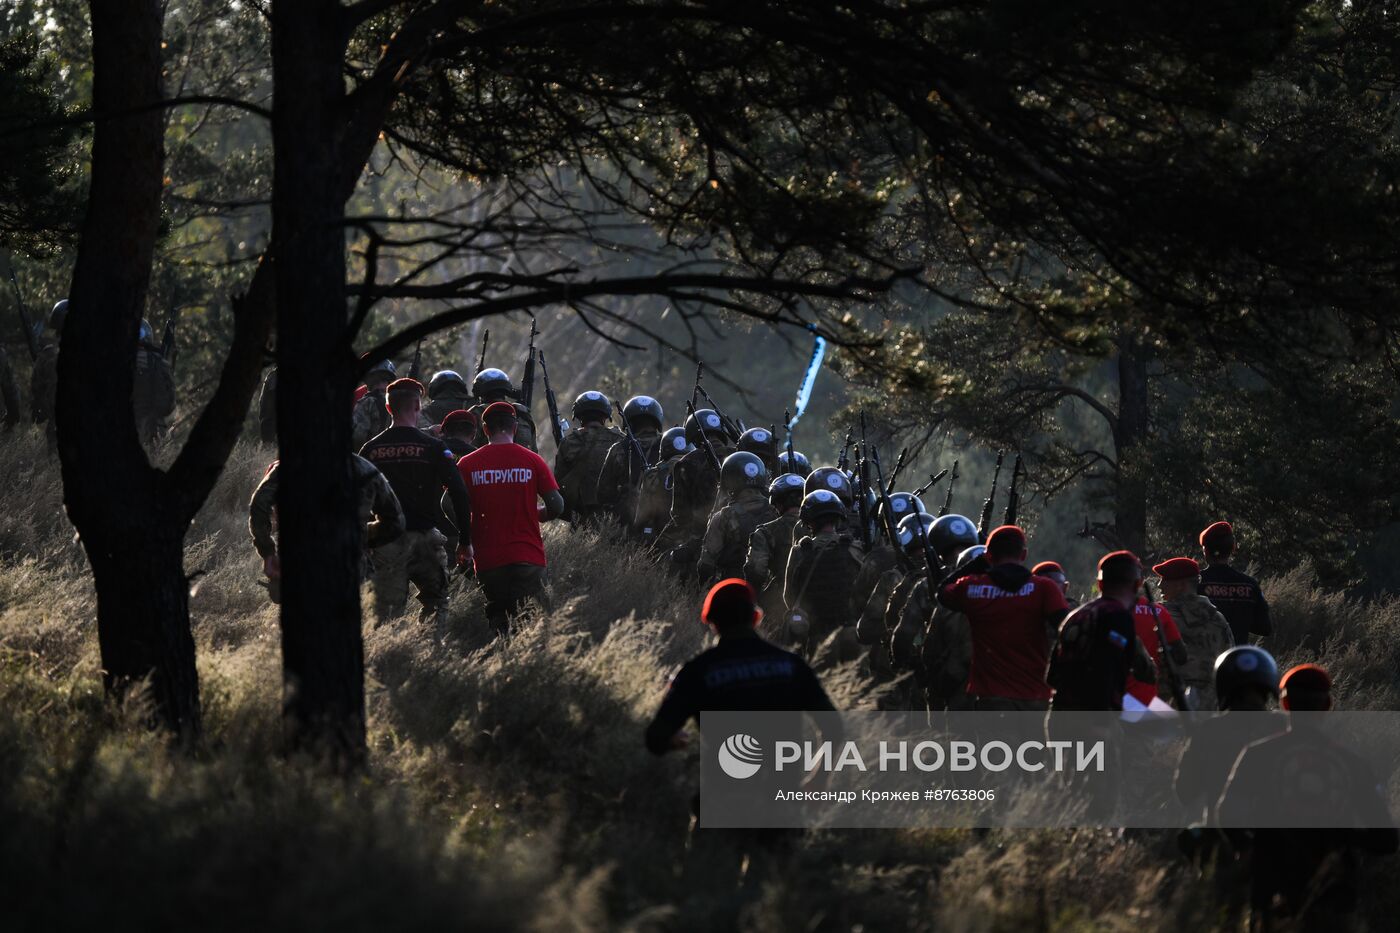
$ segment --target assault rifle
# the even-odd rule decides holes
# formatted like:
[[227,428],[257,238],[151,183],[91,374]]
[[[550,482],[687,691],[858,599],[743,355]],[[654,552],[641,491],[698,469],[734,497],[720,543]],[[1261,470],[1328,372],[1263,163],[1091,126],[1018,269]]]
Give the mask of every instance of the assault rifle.
[[1193,707],[1190,696],[1180,677],[1175,661],[1171,658],[1168,643],[1151,582],[1144,580],[1144,591],[1154,622],[1155,633],[1160,649],[1162,665],[1166,673],[1171,694],[1178,710],[1184,713],[1192,711]]
[[31,361],[36,360],[39,352],[37,336],[22,297],[13,266],[9,270],[9,280],[14,291],[17,311],[25,338]]
[[[539,367],[544,383],[547,406],[549,410],[552,432],[556,445],[561,444],[565,434],[569,428],[568,422],[560,416],[556,397],[549,380],[546,361],[543,352],[539,350],[538,355]],[[483,340],[483,355],[486,344]]]
[[486,359],[489,340],[489,328],[484,330],[481,346],[480,355],[478,361],[475,375],[479,375],[486,367]]
[[638,481],[634,479],[633,461],[631,453],[635,452],[641,461],[643,473],[651,466],[644,449],[638,440],[628,419],[620,415],[619,418],[628,441],[632,449],[628,456],[628,485],[635,489]]
[[866,493],[870,489],[869,468],[869,456],[870,446],[866,436],[865,412],[861,411],[859,423],[861,439],[857,452],[857,483],[855,488],[856,502],[861,523],[861,537],[867,551],[875,544],[871,532],[871,518]]
[[930,478],[928,482],[914,491],[913,495],[916,497],[921,497],[944,478],[949,474],[949,469],[945,468],[936,474],[930,474]]
[[[722,470],[722,465],[710,441],[707,433],[701,424],[699,432],[702,447],[706,452],[711,463],[716,472],[717,480]],[[690,401],[687,405],[687,413],[690,418],[695,418],[697,425],[699,422],[694,403]]]
[[850,460],[849,455],[853,440],[852,433],[849,429],[845,436],[844,442],[839,454],[837,464],[837,468],[843,472],[848,472]]
[[979,523],[979,536],[984,544],[990,532],[996,493],[1003,464],[1004,456],[1004,451],[998,451],[995,466],[994,476],[989,494],[984,504]]
[[877,446],[871,449],[871,458],[875,468],[880,511],[883,516],[882,524],[892,546],[898,549],[898,530],[887,490]]
[[949,483],[943,504],[939,513],[939,517],[946,515],[950,512],[956,481],[960,478],[959,469],[959,461],[955,459],[949,479]]
[[420,339],[416,346],[415,351],[408,373],[408,377],[420,381],[422,358],[422,339]]
[[744,429],[741,422],[737,424],[726,416],[704,387],[702,383],[703,373],[703,361],[697,361],[697,366],[695,386],[693,393],[693,399],[697,396],[703,399],[708,406],[718,414],[725,433],[732,442],[737,442]]
[[1017,521],[1020,497],[1019,482],[1025,475],[1022,456],[1018,454],[1014,462],[1007,506],[1004,515],[1003,525],[1015,525]]
[[520,397],[521,404],[528,409],[532,407],[532,403],[535,381],[536,355],[535,339],[538,333],[535,319],[532,314],[527,354],[522,377]]
[[892,494],[895,490],[895,484],[905,465],[908,452],[907,447],[900,450],[896,463],[888,479],[888,483],[882,486],[886,495]]

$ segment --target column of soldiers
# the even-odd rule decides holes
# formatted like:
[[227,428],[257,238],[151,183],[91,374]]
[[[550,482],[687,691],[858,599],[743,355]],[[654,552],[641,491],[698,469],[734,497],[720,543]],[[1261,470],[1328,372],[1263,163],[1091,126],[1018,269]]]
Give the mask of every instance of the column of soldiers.
[[[150,323],[143,319],[139,325],[137,349],[133,361],[133,409],[139,440],[148,446],[167,433],[177,399],[172,363],[174,345],[172,325],[167,325],[166,337],[158,343]],[[69,301],[65,298],[56,303],[42,322],[35,324],[30,351],[34,354],[30,384],[30,418],[34,424],[44,425],[50,450],[56,448],[56,423],[55,412],[58,384],[57,362],[62,329],[69,310]],[[21,421],[22,402],[19,385],[12,364],[4,350],[0,348],[0,401],[3,405],[3,423],[8,430]]]
[[[935,516],[915,492],[886,492],[845,466],[814,468],[797,450],[780,451],[771,430],[738,427],[714,408],[690,408],[684,426],[669,428],[657,399],[639,394],[617,409],[602,391],[585,391],[572,404],[573,429],[551,424],[558,443],[553,472],[535,455],[536,426],[508,375],[484,368],[470,385],[451,369],[436,373],[425,388],[383,364],[371,370],[352,414],[364,458],[354,455],[376,600],[389,615],[400,610],[412,581],[426,617],[441,611],[453,554],[479,552],[497,510],[539,509],[540,522],[558,515],[573,525],[630,539],[686,583],[711,589],[704,614],[721,643],[688,665],[648,732],[646,745],[656,753],[685,746],[684,723],[703,709],[831,708],[815,673],[832,664],[856,661],[885,686],[884,709],[1046,711],[1122,710],[1126,705],[1258,710],[1284,689],[1312,709],[1325,708],[1326,672],[1291,672],[1281,680],[1269,654],[1247,640],[1273,632],[1259,583],[1230,567],[1236,542],[1232,526],[1217,521],[1200,534],[1201,560],[1180,555],[1150,567],[1164,591],[1161,604],[1144,594],[1148,571],[1130,551],[1111,552],[1098,563],[1094,598],[1073,607],[1064,567],[1052,560],[1030,565],[1028,535],[1011,520],[992,530],[950,510],[951,496]],[[498,631],[530,600],[543,603],[543,551],[536,524],[532,556],[480,572]],[[1177,783],[1182,800],[1233,807],[1228,770],[1212,772],[1199,748],[1183,759]],[[485,447],[541,476],[508,501],[480,478],[469,462]],[[1254,909],[1261,913],[1298,885],[1299,860],[1277,859],[1272,848],[1252,880]],[[1320,851],[1393,851],[1393,834],[1304,840],[1307,865],[1317,865]],[[267,567],[276,565],[265,482],[254,498],[254,539]],[[779,682],[749,683],[756,656],[788,672]],[[386,547],[416,533],[402,560],[380,562]],[[1264,838],[1243,835],[1231,850],[1244,852]],[[704,676],[715,666],[727,668],[724,677]]]

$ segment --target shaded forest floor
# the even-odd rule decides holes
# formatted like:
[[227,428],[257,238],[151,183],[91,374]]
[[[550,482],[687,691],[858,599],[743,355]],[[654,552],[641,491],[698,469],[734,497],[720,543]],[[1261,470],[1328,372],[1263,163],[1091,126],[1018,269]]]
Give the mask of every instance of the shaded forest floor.
[[[41,435],[30,429],[5,438],[0,458],[0,717],[0,867],[8,928],[393,929],[744,929],[1168,930],[1219,926],[1205,890],[1164,833],[900,831],[812,833],[762,886],[743,895],[680,873],[696,771],[693,757],[652,758],[640,738],[673,667],[703,644],[696,595],[668,581],[635,552],[558,526],[548,529],[555,611],[531,622],[507,644],[491,643],[479,593],[462,586],[442,625],[365,617],[372,763],[368,774],[349,783],[326,776],[312,762],[279,756],[280,639],[246,532],[246,502],[270,454],[244,443],[189,535],[187,557],[207,734],[195,757],[176,755],[140,727],[141,709],[113,710],[100,694],[94,601],[83,555],[62,512],[56,462],[46,458]],[[1316,589],[1302,570],[1266,583],[1282,633],[1270,646],[1286,661],[1319,660],[1333,670],[1346,708],[1400,709],[1400,603],[1363,603]],[[1373,929],[1387,929],[1400,907],[1400,886],[1373,882],[1365,912]],[[826,681],[839,707],[873,707],[869,685],[850,669]],[[1372,867],[1373,881],[1393,876],[1393,864]]]

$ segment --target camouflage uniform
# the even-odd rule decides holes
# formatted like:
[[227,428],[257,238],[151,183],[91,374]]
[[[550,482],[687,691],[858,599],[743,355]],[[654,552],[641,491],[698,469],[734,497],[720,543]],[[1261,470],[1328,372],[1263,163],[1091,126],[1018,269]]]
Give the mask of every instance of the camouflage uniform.
[[[529,409],[520,403],[512,402],[516,412],[517,424],[515,443],[537,453],[537,428]],[[482,418],[486,408],[492,403],[505,399],[493,399],[489,401],[480,401],[469,409],[476,416],[478,425],[483,425],[481,429],[483,444],[486,439],[484,426]]]
[[625,438],[619,431],[602,425],[580,425],[568,434],[559,445],[553,468],[555,476],[565,501],[564,519],[575,524],[589,519],[599,511],[598,491],[600,474],[610,449]]
[[749,539],[744,576],[760,592],[760,603],[766,615],[775,622],[780,619],[785,608],[783,593],[789,556],[797,537],[796,532],[799,521],[797,510],[792,510],[756,528]]
[[679,460],[672,458],[650,467],[642,477],[637,492],[637,503],[635,515],[630,522],[630,527],[634,535],[641,541],[648,543],[659,541],[669,519],[674,479],[674,469]]
[[647,429],[633,433],[647,461],[641,462],[631,442],[625,438],[612,446],[607,452],[599,475],[597,487],[597,500],[599,507],[611,513],[617,521],[625,527],[630,527],[638,513],[639,489],[649,465],[658,457],[661,434],[658,430]]
[[902,611],[895,638],[898,643],[908,638],[916,653],[919,678],[924,687],[929,708],[934,710],[966,708],[966,687],[971,668],[971,640],[970,627],[966,616],[942,606],[935,606],[930,599],[926,575],[919,575],[922,579],[912,588]]
[[19,390],[15,375],[7,353],[0,347],[0,400],[4,407],[4,426],[7,431],[19,423],[20,415],[20,399]]
[[430,425],[439,425],[447,415],[454,411],[471,409],[472,400],[468,391],[456,388],[455,379],[446,389],[442,390],[439,396],[427,403],[422,410],[423,419]]
[[[710,516],[715,510],[719,479],[717,470],[703,445],[680,458],[673,469],[672,497],[669,522],[663,535],[663,545],[679,552],[676,558],[677,563],[692,567],[698,555],[699,542],[706,530]],[[711,445],[720,463],[735,450],[727,444],[711,439]]]
[[1200,710],[1215,710],[1217,700],[1214,688],[1214,664],[1218,656],[1234,646],[1233,635],[1228,622],[1209,599],[1197,593],[1187,593],[1163,604],[1177,626],[1187,653],[1187,661],[1176,666],[1184,687],[1193,687],[1200,699]]
[[868,659],[871,673],[877,683],[886,682],[894,676],[894,667],[889,654],[889,623],[887,616],[891,598],[906,576],[901,569],[895,568],[881,574],[865,601],[856,628],[859,641],[869,649]]
[[861,565],[861,553],[848,534],[828,530],[811,537],[803,537],[790,551],[784,588],[784,599],[788,610],[802,613],[811,625],[806,643],[810,651],[839,629],[850,628],[851,642],[855,642],[854,621],[851,601],[854,581]]
[[[355,404],[352,414],[352,450],[359,451],[367,443],[389,428],[392,419],[386,407],[386,399],[383,392],[377,393],[370,391]],[[417,427],[421,430],[426,430],[432,426],[420,411]]]
[[386,401],[383,392],[370,391],[355,404],[352,414],[352,434],[351,445],[353,450],[360,451],[366,443],[389,427],[391,419],[386,407]]
[[165,430],[168,418],[174,410],[176,399],[174,377],[169,361],[165,359],[157,346],[142,342],[138,344],[134,366],[133,407],[139,438],[144,443],[149,443]]
[[714,582],[732,577],[743,577],[750,538],[758,527],[777,518],[777,514],[764,493],[757,489],[745,488],[730,496],[728,504],[710,518],[702,543],[698,566],[699,576],[702,581]]
[[855,606],[864,606],[874,592],[877,583],[883,575],[899,564],[897,551],[887,543],[880,543],[871,549],[864,557],[861,568],[853,585],[853,597]]
[[[368,461],[357,455],[351,454],[358,504],[359,526],[366,531],[362,549],[374,547],[393,541],[404,534],[405,518],[398,500],[385,477]],[[256,552],[264,559],[278,553],[274,530],[274,518],[279,478],[279,461],[274,461],[255,491],[249,505],[249,530]],[[365,574],[366,564],[361,564],[361,575]]]

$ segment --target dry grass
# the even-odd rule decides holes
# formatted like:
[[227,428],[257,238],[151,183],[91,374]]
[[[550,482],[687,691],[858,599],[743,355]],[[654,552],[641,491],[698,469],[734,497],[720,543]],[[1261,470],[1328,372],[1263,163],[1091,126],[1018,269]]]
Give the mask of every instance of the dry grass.
[[[219,929],[334,927],[346,930],[433,928],[640,929],[1161,929],[1210,926],[1209,906],[1163,834],[906,832],[813,832],[761,889],[742,899],[680,878],[694,761],[649,757],[640,734],[672,668],[703,644],[694,598],[641,558],[592,534],[550,528],[554,610],[534,619],[509,644],[492,643],[479,594],[464,585],[440,626],[399,619],[366,622],[372,767],[366,777],[345,783],[277,754],[280,660],[276,614],[258,585],[259,565],[247,541],[245,503],[269,456],[264,449],[242,444],[188,539],[187,568],[196,578],[191,606],[207,720],[207,742],[194,759],[176,756],[135,725],[140,716],[111,709],[98,692],[93,595],[41,437],[30,429],[0,447],[0,473],[12,479],[0,491],[0,825],[0,867],[11,928],[173,927]],[[1302,571],[1267,584],[1277,606],[1283,660],[1321,659],[1336,671],[1350,707],[1396,707],[1400,604],[1366,604],[1318,591]],[[839,706],[872,708],[870,686],[850,667],[827,678]],[[1394,911],[1388,892],[1372,908]]]

